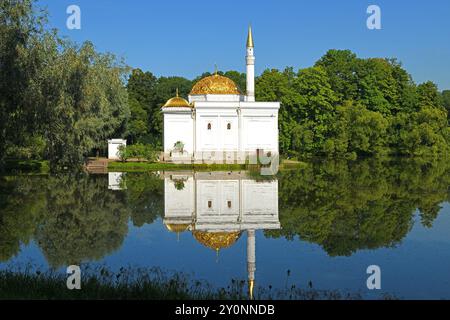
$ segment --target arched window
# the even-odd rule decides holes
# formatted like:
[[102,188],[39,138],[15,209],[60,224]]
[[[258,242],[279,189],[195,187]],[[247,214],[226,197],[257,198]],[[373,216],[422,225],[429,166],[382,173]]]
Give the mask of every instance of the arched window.
[[207,130],[211,130],[211,123],[208,123],[207,126]]
[[208,208],[211,208],[212,206],[212,201],[208,201]]
[[231,130],[231,123],[227,123],[227,130]]
[[231,201],[227,201],[227,205],[229,209],[230,207],[231,209],[232,203]]

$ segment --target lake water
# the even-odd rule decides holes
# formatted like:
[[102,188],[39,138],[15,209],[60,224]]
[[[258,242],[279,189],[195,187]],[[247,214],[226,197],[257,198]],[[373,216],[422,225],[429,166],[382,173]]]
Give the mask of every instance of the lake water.
[[[74,175],[40,176],[11,175],[0,177],[0,269],[12,269],[30,262],[44,268],[64,270],[67,265],[92,263],[106,265],[115,270],[123,266],[160,267],[165,270],[185,272],[216,287],[227,286],[232,279],[250,280],[258,287],[288,288],[294,284],[298,287],[358,293],[367,298],[377,298],[387,293],[399,298],[426,299],[450,299],[450,165],[446,162],[421,163],[410,161],[384,161],[370,160],[354,162],[334,161],[309,163],[306,167],[281,171],[274,177],[262,177],[250,172],[187,172],[111,173],[104,175]],[[368,290],[366,283],[369,276],[366,271],[369,265],[378,265],[381,271],[381,290]]]

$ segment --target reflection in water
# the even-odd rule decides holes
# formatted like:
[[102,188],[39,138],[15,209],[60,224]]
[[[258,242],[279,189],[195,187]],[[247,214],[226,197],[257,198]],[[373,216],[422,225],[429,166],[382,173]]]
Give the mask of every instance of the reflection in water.
[[[286,241],[295,241],[303,245],[310,243],[319,245],[328,256],[347,256],[348,265],[357,265],[358,261],[351,256],[362,249],[366,255],[380,248],[401,246],[414,225],[431,239],[440,227],[445,230],[445,218],[437,220],[438,215],[444,216],[443,203],[450,201],[450,161],[372,160],[360,161],[330,161],[309,163],[298,169],[279,171],[277,180],[263,181],[249,173],[179,172],[157,174],[153,172],[100,175],[77,175],[31,176],[20,175],[0,176],[0,266],[18,261],[28,261],[21,252],[35,245],[38,250],[29,250],[31,258],[41,258],[40,251],[50,267],[56,268],[71,264],[96,261],[106,262],[106,258],[118,252],[123,266],[134,261],[133,235],[140,232],[148,232],[150,237],[158,238],[152,243],[146,243],[141,249],[155,251],[172,246],[159,236],[166,228],[154,223],[161,218],[168,230],[179,233],[189,231],[197,242],[216,251],[231,246],[243,235],[247,237],[248,277],[251,285],[254,281],[255,245],[254,230],[262,229],[267,239],[258,239],[259,248],[271,242],[264,250],[286,259],[286,265],[276,264],[278,269],[303,266],[294,257],[311,258],[306,251],[300,252]],[[437,243],[433,243],[425,252],[412,247],[411,252],[418,259],[430,262],[437,258],[443,266],[450,261],[442,261],[443,252],[436,258]],[[257,282],[264,282],[263,273],[274,266],[260,255],[258,263],[262,271]],[[436,263],[427,270],[420,270],[422,278],[431,277]],[[156,260],[142,262],[153,267],[154,261],[165,262],[165,252]],[[397,263],[408,270],[412,265],[402,261]],[[323,263],[333,266],[336,260],[330,259]],[[450,240],[445,232],[441,237],[446,241]],[[240,268],[236,262],[231,268]]]
[[27,244],[34,240],[41,250],[49,265],[56,268],[61,266],[99,259],[119,249],[128,232],[127,223],[130,213],[123,199],[123,194],[108,192],[104,177],[100,176],[71,175],[44,177],[30,176],[3,177],[0,184],[1,192],[0,204],[3,209],[0,220],[0,260],[8,260],[19,252],[21,244]]
[[249,295],[252,299],[255,278],[256,262],[255,241],[255,230],[262,229],[267,230],[281,228],[278,216],[278,180],[259,182],[249,178],[246,173],[203,172],[191,173],[165,173],[164,179],[165,199],[164,222],[168,230],[177,233],[188,231],[192,232],[193,237],[201,244],[214,250],[219,254],[219,250],[233,245],[243,233],[247,232],[247,266]]
[[282,171],[280,175],[280,191],[279,195],[281,230],[269,231],[265,235],[277,238],[282,236],[292,240],[296,235],[302,240],[318,244],[331,256],[349,256],[361,249],[376,249],[382,247],[395,247],[404,239],[414,224],[414,213],[418,210],[422,225],[431,228],[442,207],[442,202],[450,200],[450,163],[446,161],[438,162],[429,162],[405,160],[382,161],[375,159],[357,162],[331,161],[311,163],[299,170]]
[[125,179],[124,180],[125,173],[121,172],[109,172],[108,175],[108,189],[113,190],[121,190],[126,189],[126,184],[124,183]]

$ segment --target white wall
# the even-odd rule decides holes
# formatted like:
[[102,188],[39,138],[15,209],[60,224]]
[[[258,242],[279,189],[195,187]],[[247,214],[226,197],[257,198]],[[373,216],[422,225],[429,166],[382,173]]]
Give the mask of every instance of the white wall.
[[[239,180],[196,180],[197,192],[197,219],[220,219],[220,221],[227,221],[236,222],[239,214]],[[228,206],[228,201],[230,201],[231,207]],[[210,203],[212,207],[208,207]]]
[[[197,151],[234,151],[238,151],[238,119],[237,114],[233,114],[228,112],[222,113],[218,113],[216,110],[216,115],[213,115],[208,112],[197,112],[197,128],[196,132],[197,142]],[[208,124],[211,124],[211,129],[208,131]],[[230,124],[230,129],[228,129],[228,124]]]
[[184,149],[187,153],[192,154],[194,149],[193,142],[193,120],[190,112],[188,113],[182,113],[178,114],[166,113],[164,115],[164,152],[169,153],[173,149],[174,145],[177,141],[182,141],[184,144]]
[[278,138],[277,117],[267,116],[254,116],[250,115],[248,116],[244,116],[242,120],[242,137],[243,141],[242,146],[243,151],[253,152],[257,149],[264,149],[264,151],[270,151],[278,153]]
[[[164,152],[169,153],[177,141],[182,141],[185,145],[184,150],[191,155],[196,150],[196,158],[208,159],[204,152],[224,152],[228,155],[237,151],[248,152],[254,152],[258,149],[278,153],[278,110],[280,105],[276,102],[208,101],[196,101],[195,106],[195,122],[192,118],[191,110],[180,111],[168,109],[164,111]],[[231,129],[226,129],[229,123]],[[208,124],[212,125],[208,131]]]
[[115,160],[119,159],[118,154],[118,150],[119,146],[123,145],[126,146],[126,140],[120,139],[110,139],[112,140],[108,140],[108,159],[112,159]]
[[[164,186],[165,194],[165,200],[164,204],[165,210],[165,219],[175,221],[190,221],[193,213],[195,209],[194,198],[194,180],[192,176],[185,176],[181,175],[179,176],[172,176],[172,180],[168,177],[165,178]],[[175,180],[184,180],[184,187],[182,190],[178,190],[175,186]]]

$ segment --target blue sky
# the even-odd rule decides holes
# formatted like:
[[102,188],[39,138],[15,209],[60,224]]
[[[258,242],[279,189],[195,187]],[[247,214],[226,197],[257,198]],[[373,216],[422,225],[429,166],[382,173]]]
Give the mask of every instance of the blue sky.
[[[61,34],[77,42],[91,40],[100,51],[109,51],[125,58],[126,63],[158,75],[178,75],[192,78],[206,71],[214,71],[214,63],[221,70],[245,71],[245,42],[247,27],[251,23],[254,32],[256,63],[256,73],[260,74],[266,68],[281,68],[292,66],[296,69],[310,66],[329,49],[350,49],[362,57],[397,57],[417,82],[432,80],[442,89],[450,89],[450,0],[421,1],[417,0],[373,1],[357,0],[335,1],[317,0],[313,1],[291,0],[228,1],[194,0],[189,1],[109,0],[39,0],[38,4],[47,6],[50,16],[50,24],[59,29]],[[366,27],[367,7],[373,3],[381,8],[382,30],[370,30]],[[81,30],[69,30],[66,26],[66,8],[73,3],[81,8]]]

